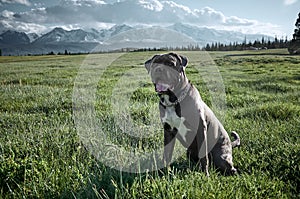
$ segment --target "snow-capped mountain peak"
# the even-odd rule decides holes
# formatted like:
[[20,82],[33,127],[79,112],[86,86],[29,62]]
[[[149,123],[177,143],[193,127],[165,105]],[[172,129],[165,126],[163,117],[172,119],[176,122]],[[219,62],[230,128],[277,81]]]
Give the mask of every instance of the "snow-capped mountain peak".
[[[30,38],[24,33],[9,31],[0,34],[0,49],[10,54],[26,52],[25,54],[40,52],[40,49],[44,49],[43,52],[48,52],[53,51],[58,52],[62,52],[66,49],[72,52],[89,52],[97,46],[99,47],[99,51],[107,51],[122,48],[133,47],[131,48],[168,47],[175,47],[193,44],[195,45],[204,46],[208,43],[222,43],[227,44],[235,42],[242,43],[246,37],[248,41],[253,41],[263,38],[272,40],[272,38],[261,34],[244,34],[239,32],[219,30],[187,24],[180,23],[176,23],[167,27],[155,26],[149,26],[140,24],[136,26],[132,27],[124,24],[120,25],[116,25],[108,29],[104,29],[98,30],[94,29],[84,30],[80,29],[70,30],[66,30],[60,27],[55,28],[49,32],[41,36],[30,43]],[[20,45],[24,45],[24,47],[20,49]],[[37,35],[30,35],[36,38]]]
[[58,27],[56,27],[51,31],[43,35],[39,38],[34,41],[35,43],[39,43],[43,44],[48,43],[56,43],[60,42],[67,43],[89,42],[93,42],[96,39],[94,34],[87,32],[81,29],[72,30],[68,31],[62,28]]
[[129,30],[133,28],[131,27],[123,24],[121,25],[116,25],[109,29],[104,29],[100,30],[92,29],[88,31],[87,31],[80,29],[70,30],[68,31],[60,27],[56,27],[51,31],[43,35],[39,38],[33,42],[42,44],[49,43],[60,43],[58,42],[66,43],[72,43],[93,42],[102,42],[113,36],[118,34]]

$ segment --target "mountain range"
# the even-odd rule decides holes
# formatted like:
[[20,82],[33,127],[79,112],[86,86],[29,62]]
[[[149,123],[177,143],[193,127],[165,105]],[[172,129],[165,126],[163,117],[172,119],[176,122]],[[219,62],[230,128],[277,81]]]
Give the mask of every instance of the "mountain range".
[[38,35],[34,33],[27,34],[23,32],[19,32],[12,30],[5,31],[0,36],[0,48],[2,52],[2,55],[16,55],[39,54],[46,54],[50,52],[58,53],[67,51],[73,53],[85,53],[95,51],[109,51],[124,48],[141,48],[178,47],[192,45],[204,46],[208,43],[213,43],[218,42],[228,44],[231,42],[242,42],[246,39],[252,41],[263,38],[273,40],[272,37],[260,34],[244,34],[239,32],[219,30],[191,25],[180,23],[175,23],[175,24],[163,27],[159,26],[145,26],[141,25],[137,26],[131,26],[123,24],[114,26],[109,29],[104,29],[98,30],[94,29],[86,30],[79,29],[73,30],[68,30],[58,27],[43,35]]

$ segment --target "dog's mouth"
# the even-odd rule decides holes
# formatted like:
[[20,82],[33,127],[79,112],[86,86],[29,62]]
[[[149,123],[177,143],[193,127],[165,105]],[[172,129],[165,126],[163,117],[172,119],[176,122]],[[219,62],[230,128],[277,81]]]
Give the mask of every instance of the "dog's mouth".
[[159,83],[154,83],[155,87],[155,91],[158,93],[165,93],[174,89],[175,88],[171,85],[166,83],[157,82]]

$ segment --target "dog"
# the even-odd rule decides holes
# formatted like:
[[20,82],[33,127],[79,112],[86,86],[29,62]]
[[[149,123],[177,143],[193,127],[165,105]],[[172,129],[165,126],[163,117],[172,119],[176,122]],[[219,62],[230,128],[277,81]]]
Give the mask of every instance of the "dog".
[[229,136],[223,126],[216,117],[210,108],[203,102],[197,89],[191,84],[186,75],[185,71],[188,61],[186,57],[173,53],[154,55],[152,58],[145,62],[145,66],[150,76],[156,91],[160,99],[159,104],[160,116],[164,131],[164,147],[163,160],[166,167],[171,163],[176,137],[187,150],[187,156],[189,160],[199,164],[201,169],[209,176],[208,168],[210,160],[216,168],[227,175],[237,174],[237,170],[233,165],[232,148],[240,146],[240,137],[234,130],[231,134],[235,139],[231,143]]

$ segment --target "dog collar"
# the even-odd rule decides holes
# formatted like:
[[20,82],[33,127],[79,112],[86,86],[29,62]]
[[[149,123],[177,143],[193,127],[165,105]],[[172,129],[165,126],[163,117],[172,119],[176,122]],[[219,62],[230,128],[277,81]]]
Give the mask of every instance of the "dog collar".
[[192,87],[190,83],[188,83],[188,84],[184,90],[181,96],[174,102],[169,102],[163,101],[165,102],[160,101],[161,104],[167,107],[175,106],[176,105],[183,101],[184,99],[187,95],[191,87]]

